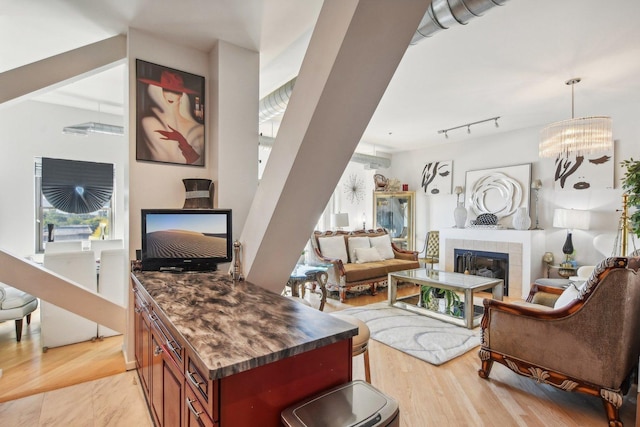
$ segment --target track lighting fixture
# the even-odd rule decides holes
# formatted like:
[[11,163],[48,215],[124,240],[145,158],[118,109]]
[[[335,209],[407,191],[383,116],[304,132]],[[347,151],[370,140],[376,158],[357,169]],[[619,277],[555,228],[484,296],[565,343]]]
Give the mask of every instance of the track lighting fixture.
[[467,129],[467,134],[471,134],[471,126],[474,125],[490,121],[494,121],[496,129],[497,128],[499,127],[498,120],[501,116],[497,116],[495,117],[489,118],[487,119],[469,123],[446,129],[439,130],[438,133],[443,133],[446,139],[447,137],[448,139],[448,132],[452,130],[458,129],[466,127]]

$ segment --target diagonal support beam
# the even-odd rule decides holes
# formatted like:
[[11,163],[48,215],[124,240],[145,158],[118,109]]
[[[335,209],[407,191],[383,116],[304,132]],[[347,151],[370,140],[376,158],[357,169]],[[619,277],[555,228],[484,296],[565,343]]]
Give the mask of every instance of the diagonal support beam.
[[326,0],[323,6],[267,165],[240,238],[243,248],[244,271],[248,280],[275,292],[280,292],[356,147],[431,1],[429,0],[405,0],[398,2],[383,0]]
[[15,287],[36,297],[49,302],[88,319],[117,331],[124,333],[126,324],[126,308],[110,301],[102,296],[87,289],[31,262],[4,251],[0,249],[0,281],[10,286]]
[[110,38],[10,70],[0,73],[0,105],[11,103],[40,92],[45,89],[50,90],[68,83],[70,79],[90,73],[94,74],[104,70],[113,64],[126,58],[127,53],[126,36],[119,35]]

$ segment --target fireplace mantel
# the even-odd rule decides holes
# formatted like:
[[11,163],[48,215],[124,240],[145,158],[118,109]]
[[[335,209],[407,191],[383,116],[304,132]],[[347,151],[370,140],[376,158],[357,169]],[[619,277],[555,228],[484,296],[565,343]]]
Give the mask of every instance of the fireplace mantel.
[[447,271],[454,271],[454,249],[465,249],[504,253],[509,254],[509,271],[510,297],[526,299],[529,292],[531,283],[543,276],[543,264],[542,259],[545,247],[545,235],[544,230],[526,230],[469,228],[449,228],[440,230],[440,269]]

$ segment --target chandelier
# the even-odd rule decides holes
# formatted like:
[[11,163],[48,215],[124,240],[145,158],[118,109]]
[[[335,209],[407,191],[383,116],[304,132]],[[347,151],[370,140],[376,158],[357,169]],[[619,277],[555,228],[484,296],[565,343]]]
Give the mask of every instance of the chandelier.
[[555,157],[571,153],[582,154],[587,154],[606,151],[613,148],[612,124],[611,117],[597,116],[574,118],[574,85],[580,82],[581,78],[574,78],[564,82],[572,88],[572,118],[550,124],[540,131],[539,157]]

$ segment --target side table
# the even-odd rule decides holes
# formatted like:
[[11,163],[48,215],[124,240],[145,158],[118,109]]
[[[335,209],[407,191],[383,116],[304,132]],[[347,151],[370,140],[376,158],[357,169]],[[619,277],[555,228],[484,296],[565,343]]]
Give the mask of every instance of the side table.
[[[297,264],[290,276],[287,282],[286,286],[290,287],[292,296],[297,297],[299,296],[304,297],[307,283],[312,283],[312,290],[315,290],[316,285],[319,287],[321,295],[319,310],[323,311],[326,302],[327,294],[326,284],[328,279],[327,268],[326,266],[314,266],[301,264]],[[297,288],[301,288],[299,293]]]
[[576,276],[578,268],[566,265],[555,265],[547,264],[547,278],[550,278],[551,270],[557,270],[557,274],[561,277],[567,279],[573,276]]

